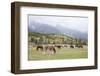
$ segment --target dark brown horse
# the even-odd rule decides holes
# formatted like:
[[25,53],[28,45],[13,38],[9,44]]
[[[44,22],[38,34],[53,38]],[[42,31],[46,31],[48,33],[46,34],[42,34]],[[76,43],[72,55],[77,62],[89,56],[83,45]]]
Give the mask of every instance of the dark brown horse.
[[72,45],[70,45],[70,48],[74,48],[74,46]]
[[42,45],[38,45],[36,48],[37,52],[40,48],[41,51],[43,51],[43,46]]
[[60,45],[55,45],[55,47],[59,48],[60,50],[62,46]]

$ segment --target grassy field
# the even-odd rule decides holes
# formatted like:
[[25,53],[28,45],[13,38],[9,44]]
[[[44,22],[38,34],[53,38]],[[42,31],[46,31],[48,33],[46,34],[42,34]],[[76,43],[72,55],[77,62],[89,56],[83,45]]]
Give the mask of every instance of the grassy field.
[[33,47],[29,47],[28,50],[28,60],[48,60],[61,59],[74,59],[87,58],[88,56],[87,47],[81,48],[68,48],[64,47],[60,49],[58,49],[56,48],[57,51],[56,54],[44,54],[44,52],[42,51],[37,51],[35,46],[33,49]]

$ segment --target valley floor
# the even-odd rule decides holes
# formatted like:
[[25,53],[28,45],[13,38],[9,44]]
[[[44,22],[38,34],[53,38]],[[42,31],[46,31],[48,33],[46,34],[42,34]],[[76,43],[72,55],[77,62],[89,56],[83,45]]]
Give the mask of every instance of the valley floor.
[[29,47],[28,50],[28,60],[49,60],[62,59],[74,59],[87,58],[88,56],[88,49],[86,45],[84,48],[70,48],[64,47],[60,49],[56,48],[57,52],[54,54],[46,53],[40,50],[38,51],[37,52],[36,47]]

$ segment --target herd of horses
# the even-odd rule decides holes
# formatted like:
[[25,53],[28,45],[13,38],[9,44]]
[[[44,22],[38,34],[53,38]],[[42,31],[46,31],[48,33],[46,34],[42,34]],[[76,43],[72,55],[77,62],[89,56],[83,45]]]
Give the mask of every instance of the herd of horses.
[[55,54],[57,49],[62,49],[60,48],[66,47],[67,48],[68,47],[73,49],[76,48],[83,48],[83,45],[68,45],[70,46],[66,45],[53,45],[47,44],[49,45],[37,45],[35,46],[37,51],[42,50],[40,51],[48,52],[48,51],[53,53],[54,54]]

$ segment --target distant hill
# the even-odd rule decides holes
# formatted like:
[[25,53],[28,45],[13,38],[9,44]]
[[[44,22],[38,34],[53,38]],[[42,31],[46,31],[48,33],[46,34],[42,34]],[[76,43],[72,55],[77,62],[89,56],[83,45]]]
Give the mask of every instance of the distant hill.
[[28,31],[31,32],[35,32],[47,34],[52,34],[50,33],[55,34],[61,34],[69,36],[75,38],[87,40],[88,38],[88,34],[86,33],[81,32],[76,30],[74,30],[60,26],[55,26],[55,27],[51,25],[42,23],[34,22],[32,22],[28,27]]

